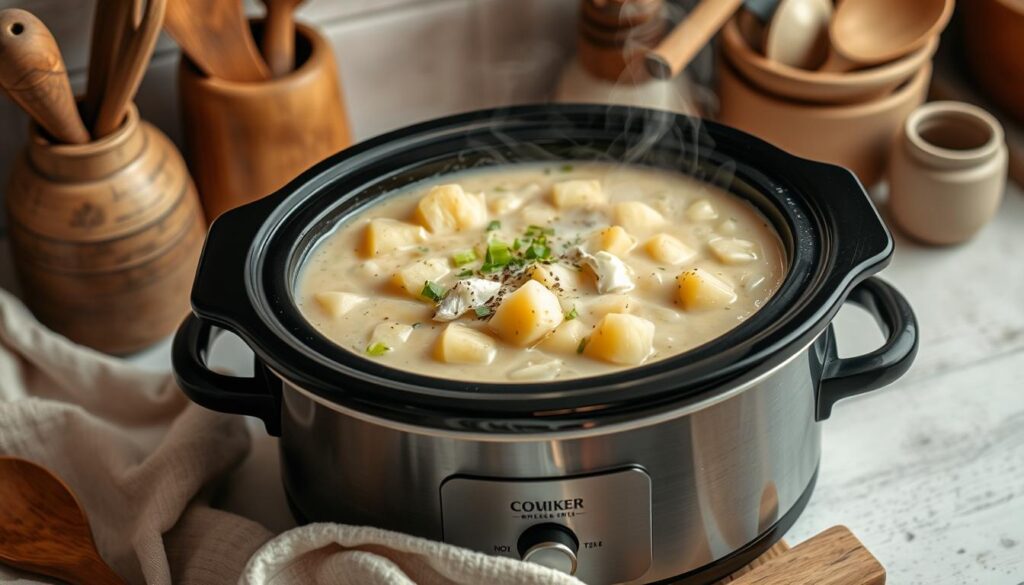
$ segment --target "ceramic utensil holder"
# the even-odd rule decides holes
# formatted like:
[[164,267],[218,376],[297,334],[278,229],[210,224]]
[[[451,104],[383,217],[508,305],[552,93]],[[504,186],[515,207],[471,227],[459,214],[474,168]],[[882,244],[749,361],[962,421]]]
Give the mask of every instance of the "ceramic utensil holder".
[[929,103],[919,108],[908,117],[893,149],[890,165],[890,209],[896,222],[906,233],[923,242],[934,244],[955,244],[969,239],[992,218],[998,209],[1004,192],[1008,161],[1008,155],[1002,127],[994,117],[980,108],[966,103],[945,101]]
[[[225,211],[274,192],[309,167],[351,144],[350,131],[332,50],[328,41],[310,27],[296,24],[296,70],[282,77],[255,83],[233,82],[205,76],[184,55],[179,68],[179,86],[189,165],[197,184],[208,219],[212,220]],[[253,30],[258,35],[261,26],[257,21]]]
[[745,80],[726,61],[719,65],[720,97],[719,121],[755,135],[799,156],[832,163],[848,168],[867,186],[873,186],[883,177],[891,145],[907,115],[924,101],[931,76],[931,63],[924,64],[914,77],[894,92],[881,98],[863,103],[827,105],[781,99],[762,91]]
[[169,139],[153,126],[141,120],[133,106],[120,129],[100,140],[82,145],[51,144],[34,126],[27,148],[12,170],[6,196],[13,259],[28,306],[44,324],[76,342],[113,354],[129,353],[144,348],[172,332],[189,310],[189,292],[206,229],[198,196],[183,159]]

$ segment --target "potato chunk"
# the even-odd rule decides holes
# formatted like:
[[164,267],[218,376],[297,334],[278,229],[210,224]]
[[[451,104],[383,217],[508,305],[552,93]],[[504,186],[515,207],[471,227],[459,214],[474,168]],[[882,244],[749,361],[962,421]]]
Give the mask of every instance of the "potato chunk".
[[678,278],[678,299],[683,308],[687,310],[697,310],[728,306],[737,300],[737,295],[730,285],[706,270],[699,268],[684,271]]
[[562,322],[539,346],[543,349],[549,351],[566,354],[575,355],[580,342],[585,335],[587,328],[578,318]]
[[637,242],[622,226],[617,225],[613,225],[598,233],[594,239],[597,249],[606,251],[619,257],[625,256],[636,246]]
[[669,265],[679,265],[688,261],[694,257],[697,252],[678,239],[668,234],[663,233],[659,233],[648,240],[645,244],[645,248],[648,254],[657,262]]
[[599,180],[569,180],[555,183],[552,192],[552,199],[556,207],[561,209],[574,208],[581,208],[592,209],[603,206],[608,202]]
[[371,346],[382,344],[387,349],[384,351],[393,351],[407,341],[412,334],[413,328],[409,325],[393,321],[386,321],[377,325],[372,332],[369,344]]
[[494,313],[489,323],[490,328],[497,333],[499,337],[508,342],[521,347],[530,345],[540,340],[562,322],[564,318],[558,297],[538,281],[530,279],[519,288],[506,296]]
[[387,254],[394,251],[415,246],[426,240],[427,234],[423,227],[388,218],[378,218],[370,221],[364,232],[364,255],[372,257]]
[[449,323],[439,337],[435,346],[435,356],[439,361],[456,364],[488,364],[492,362],[496,354],[496,345],[494,339],[485,333],[458,323]]
[[611,313],[629,313],[637,303],[630,296],[623,294],[604,294],[591,299],[584,303],[582,307],[582,312],[590,319],[597,320]]
[[489,205],[490,209],[495,215],[500,216],[510,213],[519,209],[525,203],[524,198],[516,194],[504,194],[496,196],[490,200]]
[[694,221],[708,221],[718,218],[718,212],[708,199],[698,199],[691,204],[687,210],[687,214],[688,218]]
[[655,328],[655,324],[638,316],[616,313],[609,313],[598,323],[585,346],[584,353],[589,356],[616,364],[629,365],[637,365],[643,363],[652,352]]
[[642,234],[649,233],[665,223],[665,219],[663,215],[648,205],[638,201],[629,201],[616,204],[613,211],[615,222],[623,227],[630,233]]
[[333,317],[339,317],[343,316],[352,310],[367,298],[353,293],[334,291],[319,292],[314,294],[314,299],[324,312]]
[[423,300],[422,293],[426,281],[437,281],[447,275],[450,271],[448,260],[444,258],[429,258],[418,260],[401,269],[393,275],[392,280],[395,285],[401,288],[414,298]]
[[757,259],[757,247],[755,243],[750,241],[737,238],[715,238],[708,243],[709,247],[712,251],[716,258],[724,264],[731,265],[737,265],[749,263]]
[[530,269],[530,277],[550,289],[570,293],[578,292],[582,285],[581,275],[579,271],[572,269],[560,264],[551,264],[547,265],[537,264]]
[[488,222],[488,212],[484,193],[472,194],[466,193],[459,184],[447,184],[434,187],[419,201],[416,211],[416,220],[431,232],[437,234],[443,234],[482,227]]

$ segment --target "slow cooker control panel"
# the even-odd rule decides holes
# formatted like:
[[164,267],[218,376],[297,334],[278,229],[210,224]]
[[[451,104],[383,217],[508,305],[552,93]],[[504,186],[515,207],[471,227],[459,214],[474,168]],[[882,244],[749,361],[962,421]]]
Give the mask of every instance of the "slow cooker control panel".
[[640,578],[651,565],[651,482],[646,472],[636,466],[598,474],[552,479],[509,479],[456,476],[447,479],[441,487],[444,539],[448,543],[497,555],[527,560],[571,574],[590,584],[618,583]]

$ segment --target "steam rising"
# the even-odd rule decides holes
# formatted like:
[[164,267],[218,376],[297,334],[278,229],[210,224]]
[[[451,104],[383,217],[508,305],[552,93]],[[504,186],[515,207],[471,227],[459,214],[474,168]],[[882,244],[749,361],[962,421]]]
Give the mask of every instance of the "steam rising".
[[[582,68],[573,54],[576,28],[565,30],[564,23],[576,21],[579,4],[575,2],[558,3],[566,13],[551,19],[551,5],[545,0],[546,10],[541,10],[536,2],[474,2],[475,40],[482,63],[476,75],[481,107],[495,108],[495,120],[508,115],[504,107],[539,101],[547,96],[562,102],[611,104],[629,106],[626,127],[641,128],[603,147],[578,142],[570,149],[553,151],[540,144],[523,142],[502,134],[495,124],[493,134],[502,146],[481,143],[473,160],[462,161],[460,168],[539,161],[586,160],[613,164],[634,165],[653,162],[720,185],[729,185],[736,165],[726,164],[714,169],[698,168],[700,149],[714,146],[704,129],[699,114],[711,115],[717,110],[717,99],[709,88],[712,54],[706,49],[679,79],[662,81],[649,78],[642,67],[627,70],[614,82],[594,77]],[[698,0],[685,0],[679,4],[666,2],[665,9],[669,22],[679,22]],[[624,41],[623,54],[640,54],[649,44],[631,36]],[[680,152],[675,160],[665,161],[666,151]],[[689,114],[690,118],[678,117],[677,113]]]

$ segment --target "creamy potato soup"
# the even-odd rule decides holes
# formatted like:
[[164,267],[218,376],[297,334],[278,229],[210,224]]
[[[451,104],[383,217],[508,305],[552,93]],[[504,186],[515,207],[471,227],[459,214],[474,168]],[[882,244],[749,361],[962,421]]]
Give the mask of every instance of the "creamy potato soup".
[[313,251],[300,278],[296,295],[300,310],[316,329],[343,347],[392,367],[436,377],[485,382],[527,382],[595,376],[668,358],[718,337],[752,315],[779,287],[785,272],[782,244],[767,220],[749,203],[721,189],[669,171],[588,163],[542,165],[512,165],[449,175],[412,185],[346,222]]

